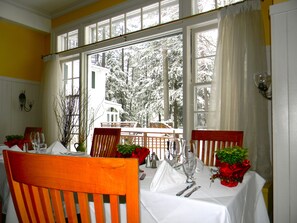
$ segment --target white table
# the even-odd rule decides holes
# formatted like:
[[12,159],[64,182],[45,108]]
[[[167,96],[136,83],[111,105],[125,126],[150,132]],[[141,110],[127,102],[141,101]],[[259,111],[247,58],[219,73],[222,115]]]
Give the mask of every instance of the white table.
[[[199,190],[192,194],[190,198],[180,197],[174,195],[185,187],[185,185],[179,185],[165,192],[151,192],[149,189],[155,170],[143,168],[148,175],[141,183],[141,211],[146,212],[157,222],[197,222],[220,223],[267,223],[269,220],[265,204],[262,193],[262,187],[266,181],[254,171],[249,171],[245,174],[243,182],[236,187],[231,188],[221,185],[218,179],[210,186],[210,172],[208,167],[204,167],[203,171],[195,174],[197,185],[202,186]],[[145,219],[142,219],[142,222],[153,222]]]
[[[142,167],[146,174],[146,178],[140,182],[141,218],[141,223],[164,222],[165,223],[184,222],[231,223],[268,223],[269,220],[262,193],[262,188],[265,182],[263,178],[253,171],[249,171],[245,174],[243,182],[236,187],[231,188],[223,186],[217,179],[209,188],[210,182],[210,172],[208,167],[205,167],[203,171],[195,174],[196,182],[202,187],[189,198],[175,196],[176,193],[184,188],[187,184],[176,186],[163,192],[150,192],[150,184],[156,171],[156,169]],[[8,204],[6,223],[14,223],[17,221],[14,209],[10,194],[5,202]],[[0,172],[4,170],[3,160],[0,159]],[[121,213],[125,213],[125,205],[121,205]],[[3,174],[0,174],[1,182],[5,181]],[[1,183],[1,192],[2,194],[3,188]]]

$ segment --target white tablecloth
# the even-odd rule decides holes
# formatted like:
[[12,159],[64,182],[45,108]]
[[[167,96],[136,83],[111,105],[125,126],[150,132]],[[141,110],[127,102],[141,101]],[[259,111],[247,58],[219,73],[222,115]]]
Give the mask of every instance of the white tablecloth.
[[[254,171],[249,171],[245,174],[243,182],[236,187],[231,188],[221,185],[218,179],[210,186],[210,172],[208,167],[204,167],[203,171],[195,174],[197,185],[202,186],[199,190],[192,194],[190,198],[181,197],[175,196],[176,193],[185,188],[186,185],[179,185],[164,192],[151,192],[149,189],[155,170],[151,169],[144,169],[148,176],[141,183],[141,199],[142,211],[148,212],[156,222],[196,222],[219,223],[267,223],[269,220],[261,189],[266,181]],[[141,222],[151,222],[143,218]]]
[[[270,223],[261,190],[265,182],[263,178],[253,171],[249,171],[245,174],[243,182],[236,187],[231,188],[223,186],[217,179],[210,187],[210,172],[208,167],[205,167],[203,171],[195,174],[196,182],[202,187],[189,198],[174,196],[177,192],[185,188],[186,184],[174,187],[162,192],[150,192],[150,184],[156,171],[156,169],[142,167],[147,175],[145,179],[140,182],[141,222],[146,223],[158,222],[162,223],[186,222],[229,223]],[[10,194],[8,199],[3,200],[8,204],[6,223],[16,223],[17,220]],[[1,198],[3,190],[7,184],[3,176],[4,167],[3,160],[0,159],[0,168]],[[125,204],[121,208],[121,213],[125,213]]]

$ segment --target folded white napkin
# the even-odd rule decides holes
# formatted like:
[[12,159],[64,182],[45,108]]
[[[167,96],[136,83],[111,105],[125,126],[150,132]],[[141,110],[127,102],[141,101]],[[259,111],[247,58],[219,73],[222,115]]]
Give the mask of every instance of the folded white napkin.
[[1,145],[0,148],[0,150],[1,154],[3,150],[7,150],[18,151],[24,151],[21,149],[16,145],[13,146],[9,148],[9,147],[5,145]]
[[159,166],[153,179],[150,186],[150,191],[156,192],[157,191],[162,191],[175,186],[179,184],[184,184],[186,181],[186,176],[183,174],[174,169],[168,162],[164,160]]
[[69,151],[58,141],[56,141],[47,148],[47,153],[49,154],[60,155],[62,153],[66,153]]

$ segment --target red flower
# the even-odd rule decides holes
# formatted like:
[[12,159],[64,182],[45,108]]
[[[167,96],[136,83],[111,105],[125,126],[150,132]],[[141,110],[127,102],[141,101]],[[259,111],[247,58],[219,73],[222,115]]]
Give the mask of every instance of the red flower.
[[144,163],[145,159],[150,152],[150,150],[148,148],[144,147],[140,147],[136,148],[131,154],[123,154],[117,151],[116,156],[116,157],[123,158],[138,158],[139,164],[140,165]]

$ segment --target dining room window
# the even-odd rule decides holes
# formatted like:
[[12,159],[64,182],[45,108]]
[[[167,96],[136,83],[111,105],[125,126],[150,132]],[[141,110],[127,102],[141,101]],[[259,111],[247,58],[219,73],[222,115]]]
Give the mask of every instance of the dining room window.
[[217,25],[213,25],[207,26],[201,28],[193,29],[192,32],[193,52],[192,50],[193,66],[192,68],[194,77],[193,80],[193,98],[194,129],[207,129],[207,116],[209,112],[209,101],[211,93],[211,86],[213,78],[214,70],[214,66],[216,53],[217,39],[218,32]]
[[[170,119],[175,123],[174,128],[182,127],[183,121],[182,113],[183,101],[182,91],[183,81],[182,68],[183,64],[182,53],[183,55],[182,42],[182,34],[175,35],[139,43],[102,52],[95,53],[88,56],[89,65],[89,69],[97,69],[102,86],[95,90],[93,96],[90,100],[101,101],[97,98],[103,98],[108,102],[116,103],[121,105],[120,117],[115,118],[119,121],[137,121],[143,127],[148,127],[150,122]],[[166,111],[169,115],[165,117],[164,104],[169,104],[168,111]],[[168,94],[165,98],[163,94]],[[112,116],[108,116],[110,121]]]
[[99,21],[95,23],[85,26],[84,30],[85,34],[85,44],[89,44],[108,39],[114,37],[148,28],[179,19],[179,0],[160,0],[155,3],[144,6],[134,10],[105,19]]

